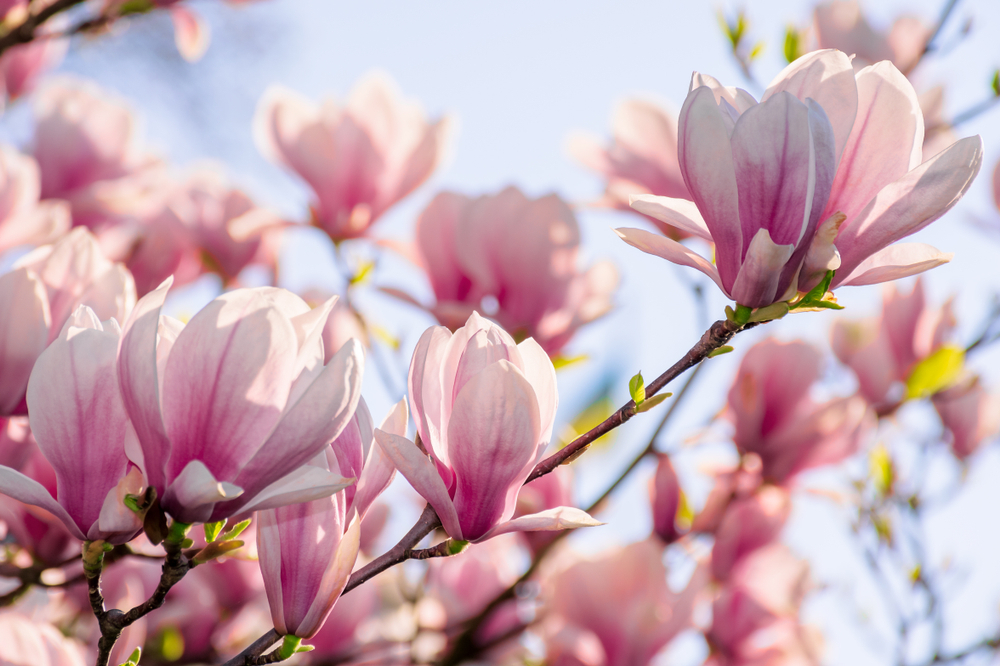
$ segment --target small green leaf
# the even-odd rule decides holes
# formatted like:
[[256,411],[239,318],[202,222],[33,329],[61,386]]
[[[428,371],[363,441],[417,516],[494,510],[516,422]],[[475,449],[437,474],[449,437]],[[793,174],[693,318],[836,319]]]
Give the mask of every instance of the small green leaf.
[[906,395],[907,399],[930,397],[951,385],[958,379],[963,370],[965,352],[963,348],[955,345],[945,345],[917,364],[906,381]]
[[645,400],[645,392],[644,381],[640,371],[629,380],[629,390],[630,396],[637,406],[641,405]]
[[871,452],[869,456],[869,473],[876,490],[883,497],[889,495],[892,491],[895,479],[895,466],[887,449],[884,445],[878,444]]
[[468,548],[470,542],[461,540],[449,539],[448,542],[447,548],[449,555],[456,555],[462,552]]
[[734,320],[737,325],[742,326],[748,322],[752,313],[752,309],[748,306],[737,304]]
[[124,16],[132,14],[137,14],[149,12],[156,6],[153,0],[127,0],[120,5],[119,4],[118,13],[120,16]]
[[141,497],[137,495],[126,494],[123,500],[123,504],[134,513],[141,514],[143,510],[140,504]]
[[790,310],[788,303],[783,301],[766,306],[755,310],[749,319],[749,322],[765,322],[783,318]]
[[732,346],[726,345],[718,348],[710,352],[707,356],[707,358],[712,358],[732,352],[734,349]]
[[1000,69],[995,71],[992,81],[991,86],[995,96],[1000,96]]
[[219,538],[220,541],[226,541],[231,540],[239,536],[251,523],[252,518],[248,518],[236,524],[229,530],[222,534]]
[[639,404],[637,407],[637,413],[642,413],[648,411],[661,403],[673,394],[668,392],[655,395]]
[[376,264],[372,261],[366,261],[360,265],[357,271],[350,279],[349,283],[351,286],[363,283],[370,275]]
[[139,661],[141,657],[141,647],[136,647],[133,651],[125,662],[119,666],[138,666]]
[[224,519],[218,522],[206,523],[203,525],[204,533],[206,542],[214,542],[225,525],[227,521]]
[[278,651],[279,655],[279,660],[285,660],[289,658],[298,651],[301,644],[301,638],[291,635],[285,635],[283,638],[283,642]]
[[726,304],[725,311],[727,320],[732,321],[730,322],[736,323],[736,314],[732,307]]
[[748,60],[752,61],[759,57],[763,53],[765,46],[765,42],[758,42],[751,50],[748,56]]
[[794,26],[789,26],[786,31],[784,43],[784,56],[787,62],[791,63],[799,57],[800,45],[800,34]]
[[207,562],[226,555],[238,549],[244,545],[244,542],[239,540],[231,540],[227,541],[217,541],[210,543],[204,548],[194,555],[192,559],[195,564],[203,564]]

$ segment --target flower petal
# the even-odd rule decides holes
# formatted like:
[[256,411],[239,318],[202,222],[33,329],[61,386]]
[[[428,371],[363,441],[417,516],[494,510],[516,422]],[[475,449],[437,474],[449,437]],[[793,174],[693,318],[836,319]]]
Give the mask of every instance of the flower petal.
[[166,434],[160,408],[161,383],[157,362],[157,334],[160,322],[160,311],[173,280],[170,276],[159,287],[142,298],[136,305],[124,326],[118,349],[117,371],[122,400],[130,421],[134,428],[143,452],[144,471],[147,476],[147,482],[162,495],[165,489],[165,464],[170,452],[170,442]]
[[795,249],[794,245],[778,245],[772,241],[767,230],[763,228],[758,230],[747,252],[745,261],[741,267],[733,288],[732,297],[738,304],[753,308],[771,305],[781,294],[776,293],[782,271]]
[[42,508],[56,516],[77,539],[84,540],[88,539],[63,506],[59,504],[41,484],[19,472],[6,466],[0,466],[0,493],[6,495],[23,503]]
[[862,261],[843,281],[835,280],[835,286],[857,286],[875,284],[900,279],[921,273],[949,262],[953,257],[954,253],[944,253],[929,245],[918,243],[897,243],[879,251]]
[[624,241],[642,251],[665,259],[676,264],[696,268],[712,279],[728,297],[729,293],[724,287],[718,271],[712,263],[683,245],[665,237],[642,230],[630,228],[621,228],[614,230]]
[[688,94],[679,117],[678,155],[685,182],[716,244],[718,272],[725,292],[732,286],[739,268],[742,244],[737,182],[729,131],[710,87],[699,87]]
[[[375,445],[369,449],[362,474],[357,483],[357,489],[351,508],[355,509],[361,520],[374,500],[387,488],[394,478],[396,470],[391,459],[386,455],[381,446]],[[408,420],[406,402],[404,398],[394,405],[380,426],[379,430],[401,437],[405,437]]]
[[52,325],[45,286],[37,276],[26,268],[20,268],[0,276],[0,312],[17,314],[17,316],[4,316],[0,324],[0,415],[11,415],[17,411],[23,412],[26,387],[35,362],[45,348],[49,338],[49,330]]
[[449,493],[434,464],[429,457],[419,450],[415,444],[404,437],[376,429],[375,434],[376,442],[414,489],[419,494],[434,508],[446,532],[454,539],[464,540],[457,513]]
[[177,520],[188,523],[199,522],[207,522],[215,503],[236,498],[243,494],[243,489],[231,483],[218,481],[207,466],[199,460],[191,460],[170,484],[163,498],[164,509]]
[[[850,276],[865,259],[894,242],[923,228],[946,213],[967,191],[981,166],[983,147],[979,135],[960,140],[944,151],[881,190],[853,220],[848,220],[841,229],[836,242],[842,258],[841,274]],[[843,282],[835,279],[834,287]]]
[[454,503],[465,540],[475,540],[512,515],[517,492],[529,473],[536,456],[541,432],[538,402],[531,385],[520,371],[508,361],[498,361],[470,379],[455,400],[449,424],[448,443],[452,466],[456,476]]
[[711,242],[712,236],[697,206],[692,202],[687,200],[647,194],[629,196],[629,205],[637,211],[661,221],[695,236]]
[[581,528],[585,527],[600,526],[605,524],[595,519],[583,510],[567,506],[560,506],[544,511],[527,515],[502,523],[477,541],[481,541],[511,532],[540,531],[550,531]]
[[220,520],[225,517],[243,517],[255,511],[263,511],[293,504],[308,502],[330,496],[352,485],[355,481],[317,466],[306,464],[263,489],[236,510],[224,503],[217,504],[211,520]]

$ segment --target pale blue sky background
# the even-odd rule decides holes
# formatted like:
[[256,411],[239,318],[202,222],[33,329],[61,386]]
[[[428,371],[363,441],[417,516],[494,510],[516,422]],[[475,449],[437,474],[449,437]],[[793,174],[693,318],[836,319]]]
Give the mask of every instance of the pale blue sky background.
[[[117,34],[78,42],[60,71],[91,77],[130,100],[143,119],[148,143],[178,166],[206,158],[221,160],[252,196],[294,218],[304,218],[309,194],[296,180],[261,158],[252,142],[250,124],[257,100],[269,84],[280,83],[315,98],[330,93],[342,99],[359,77],[375,67],[389,72],[407,96],[419,99],[432,117],[447,113],[458,121],[449,159],[432,180],[379,223],[380,234],[407,234],[414,217],[440,187],[473,194],[495,191],[512,182],[533,196],[552,191],[579,203],[599,196],[601,181],[568,159],[563,146],[569,132],[581,130],[606,136],[615,100],[638,92],[680,106],[693,69],[712,74],[729,85],[748,86],[731,60],[714,14],[723,4],[696,1],[678,2],[334,2],[330,0],[269,0],[238,8],[208,1],[190,3],[212,24],[212,44],[204,60],[191,66],[177,56],[166,16],[142,17]],[[705,327],[692,316],[690,297],[675,268],[621,244],[609,227],[642,224],[626,214],[580,209],[585,261],[609,257],[621,267],[622,287],[616,312],[578,337],[569,351],[592,355],[591,362],[560,374],[564,420],[606,379],[614,382],[617,404],[627,400],[627,377],[641,368],[650,379],[681,355]],[[785,540],[814,563],[816,580],[825,587],[806,604],[806,619],[821,626],[827,637],[826,663],[889,664],[886,617],[845,534],[849,510],[801,493]],[[993,449],[978,458],[966,492],[932,523],[931,559],[940,562],[950,556],[961,592],[946,644],[955,649],[1000,626],[1000,580],[996,509],[1000,502],[1000,458]],[[962,127],[959,133],[984,135],[988,165],[961,206],[918,238],[957,254],[953,264],[935,271],[927,284],[935,300],[956,292],[964,339],[970,339],[989,296],[1000,288],[1000,243],[969,226],[972,216],[1000,224],[987,184],[1000,155],[1000,109]],[[992,0],[961,1],[941,43],[948,45],[967,18],[974,17],[971,36],[943,57],[925,63],[920,84],[948,83],[948,110],[960,111],[988,95],[991,73],[1000,63],[1000,4]],[[804,336],[823,342],[834,315],[806,313],[737,338],[737,354],[714,360],[666,439],[674,449],[720,408],[741,352],[762,335]],[[745,2],[753,39],[767,43],[756,71],[764,84],[784,65],[780,50],[786,24],[809,22],[811,2]],[[306,230],[293,236],[286,253],[285,287],[337,286],[328,241],[318,232]],[[644,471],[603,516],[611,524],[579,539],[587,548],[639,538],[648,531]],[[588,489],[643,446],[654,419],[629,423],[610,449],[589,453],[579,468]],[[367,293],[361,306],[403,339],[404,350],[393,362],[402,373],[415,340],[430,321],[411,312],[399,320],[386,300]],[[865,3],[874,25],[884,28],[899,11],[911,10],[934,22],[942,1]],[[875,313],[881,292],[876,288],[844,289],[838,296],[854,317]],[[677,459],[684,479],[696,500],[707,490],[697,471],[710,456],[686,451]],[[380,280],[426,294],[413,271],[389,261]],[[367,373],[365,395],[379,420],[391,401],[374,372]],[[22,104],[0,120],[4,135],[25,140],[26,110]],[[177,309],[191,309],[215,294],[209,279],[174,302]],[[996,352],[975,359],[994,387],[1000,385]],[[679,663],[698,662],[699,650],[690,643],[677,653]],[[721,315],[725,299],[708,288],[712,319]],[[827,474],[819,479],[826,487],[843,481],[843,475]],[[945,478],[954,470],[938,466],[935,471]]]

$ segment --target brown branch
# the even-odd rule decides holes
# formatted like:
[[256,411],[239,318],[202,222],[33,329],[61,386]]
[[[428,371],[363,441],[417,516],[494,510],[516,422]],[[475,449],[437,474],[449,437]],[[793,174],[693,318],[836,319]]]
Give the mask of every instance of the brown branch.
[[54,16],[84,2],[84,0],[56,0],[41,9],[36,13],[30,14],[19,24],[12,27],[9,32],[0,37],[0,54],[13,47],[23,44],[29,43],[38,37],[36,30]]

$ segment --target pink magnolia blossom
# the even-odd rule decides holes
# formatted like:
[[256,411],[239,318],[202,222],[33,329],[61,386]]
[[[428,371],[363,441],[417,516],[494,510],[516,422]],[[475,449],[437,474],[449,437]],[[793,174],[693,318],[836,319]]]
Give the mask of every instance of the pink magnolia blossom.
[[913,87],[892,64],[884,61],[855,73],[846,54],[828,49],[803,56],[781,71],[758,104],[743,90],[723,87],[711,78],[696,74],[680,117],[680,162],[695,202],[644,195],[635,198],[634,208],[716,243],[715,265],[678,243],[638,230],[618,230],[623,238],[640,249],[705,272],[737,303],[757,308],[813,288],[829,270],[837,271],[831,287],[885,282],[921,272],[950,260],[950,256],[924,244],[892,244],[918,231],[944,214],[963,196],[981,166],[982,142],[978,136],[963,139],[921,165],[923,121]]
[[676,522],[677,514],[680,507],[681,491],[679,480],[670,460],[670,456],[666,454],[657,454],[657,467],[653,477],[650,482],[650,491],[653,521],[653,532],[668,544],[677,540],[681,535]]
[[371,74],[358,83],[344,107],[329,99],[318,105],[287,89],[271,87],[260,101],[255,119],[254,132],[258,147],[265,156],[297,173],[312,189],[315,195],[312,206],[313,223],[328,233],[334,241],[363,236],[371,225],[389,208],[424,182],[437,166],[444,148],[446,124],[442,119],[429,124],[417,103],[402,99],[394,83],[385,74]]
[[349,483],[337,475],[307,463],[344,429],[358,404],[363,360],[358,343],[348,343],[325,367],[321,331],[334,301],[312,310],[302,299],[284,290],[269,288],[241,289],[225,293],[207,305],[185,325],[159,314],[170,285],[170,280],[140,300],[125,325],[119,352],[118,373],[124,404],[139,441],[128,453],[142,468],[149,485],[157,489],[163,508],[176,520],[186,523],[214,521],[252,511],[328,496]]
[[809,389],[820,376],[822,356],[813,346],[800,342],[783,343],[766,339],[751,348],[744,357],[728,395],[728,415],[735,427],[734,441],[741,452],[753,452],[762,459],[764,478],[783,485],[804,469],[835,463],[853,454],[873,425],[873,418],[864,400],[857,396],[835,399],[819,404],[809,396]]
[[[547,611],[556,618],[558,631],[552,632],[548,641],[550,656],[555,657],[554,663],[595,666],[645,666],[679,633],[691,625],[693,608],[707,581],[704,567],[698,566],[683,592],[675,593],[667,586],[667,572],[662,562],[663,546],[657,538],[650,539],[608,552],[594,560],[577,562],[552,578]],[[582,647],[585,653],[570,659],[559,654],[569,648],[575,652]]]
[[854,67],[858,70],[884,60],[889,61],[906,76],[919,61],[933,32],[933,27],[924,24],[918,17],[908,15],[897,18],[887,34],[880,34],[873,29],[862,12],[860,4],[853,0],[834,0],[817,5],[814,10],[814,26],[819,49],[837,49],[854,56]]
[[958,458],[964,460],[974,453],[985,441],[996,437],[1000,430],[1000,396],[986,391],[977,377],[973,377],[957,385],[935,394],[932,398],[932,402],[950,436],[950,445],[953,452]]
[[926,358],[950,340],[956,324],[950,301],[939,308],[928,308],[922,282],[918,279],[909,293],[904,293],[893,285],[887,286],[883,295],[883,309],[880,317],[855,322],[839,320],[833,324],[831,346],[836,356],[855,373],[859,384],[859,392],[875,409],[885,409],[902,400],[904,391],[902,385],[910,375],[917,362]]
[[41,172],[41,195],[43,199],[57,198],[69,201],[72,207],[74,224],[97,228],[108,223],[109,218],[149,213],[161,205],[162,174],[158,163],[144,151],[136,136],[135,122],[131,109],[112,94],[87,81],[62,78],[53,81],[40,90],[35,99],[36,126],[33,153]]
[[712,471],[714,482],[703,507],[692,521],[691,532],[713,534],[718,530],[727,509],[732,501],[753,495],[763,483],[763,466],[760,456],[755,453],[749,452],[742,455],[737,466]]
[[59,334],[70,315],[81,303],[93,309],[99,321],[113,318],[122,321],[135,302],[135,289],[131,276],[122,265],[114,264],[103,257],[93,236],[85,229],[78,229],[65,236],[53,245],[40,247],[21,258],[10,272],[0,276],[0,312],[18,312],[18,317],[4,317],[0,322],[0,415],[26,414],[24,399],[28,378],[38,356]]
[[54,625],[42,622],[14,610],[6,610],[0,614],[0,663],[4,666],[83,666],[87,663],[83,647],[79,642],[65,636]]
[[785,655],[807,655],[816,648],[809,643],[809,636],[798,624],[798,611],[809,584],[808,564],[797,558],[782,544],[775,543],[752,553],[739,562],[713,604],[712,626],[706,636],[713,651],[713,657],[708,663],[714,666],[746,666],[775,663],[786,664],[814,664],[816,659],[782,660]]
[[0,56],[0,87],[8,100],[16,100],[34,89],[41,75],[55,67],[64,57],[68,49],[68,40],[46,36],[40,36],[32,42],[11,47]]
[[517,345],[504,330],[473,313],[464,325],[453,334],[443,327],[432,327],[422,335],[415,349],[409,372],[409,400],[420,444],[378,429],[375,439],[409,483],[434,507],[449,537],[462,541],[480,541],[506,532],[561,529],[598,524],[584,512],[570,507],[560,507],[511,520],[519,490],[551,439],[558,398],[554,367],[540,345],[530,338]]
[[531,336],[550,354],[555,354],[567,343],[579,327],[605,314],[612,307],[612,296],[618,282],[617,272],[609,262],[599,262],[583,273],[577,269],[580,235],[578,223],[570,208],[555,194],[531,200],[515,187],[509,187],[496,194],[472,198],[449,192],[438,194],[417,220],[417,247],[438,301],[431,310],[442,324],[454,330],[464,322],[473,310],[492,318],[518,338]]
[[39,482],[11,468],[0,466],[0,492],[28,504],[41,507],[61,520],[75,537],[82,540],[102,539],[114,543],[124,543],[132,539],[142,528],[141,519],[123,504],[125,494],[139,494],[143,487],[141,475],[126,457],[124,446],[128,423],[116,383],[115,369],[120,330],[117,320],[110,319],[102,323],[90,308],[81,305],[67,322],[60,336],[38,357],[28,383],[27,396],[32,432],[42,453],[54,469],[57,489],[55,497]]
[[725,581],[738,562],[752,552],[777,540],[790,514],[791,500],[787,492],[780,487],[768,485],[762,487],[753,496],[732,501],[727,508],[715,533],[715,541],[712,552],[711,571],[716,580]]
[[[630,195],[649,194],[684,199],[691,198],[681,172],[677,154],[678,134],[676,117],[653,102],[639,99],[625,99],[616,106],[612,121],[613,142],[605,149],[598,141],[589,137],[574,137],[570,143],[570,152],[583,165],[601,174],[607,181],[605,195],[600,204],[628,211]],[[666,235],[676,240],[688,237],[689,233],[654,218],[649,218]]]
[[[276,632],[309,639],[319,631],[347,583],[359,551],[361,523],[371,503],[391,483],[395,470],[378,446],[373,445],[373,425],[366,406],[362,400],[352,421],[327,450],[312,462],[343,476],[357,478],[357,483],[328,497],[258,512],[257,538],[260,566]],[[394,407],[381,426],[384,431],[400,435],[405,434],[408,419],[404,400]]]
[[53,242],[68,231],[71,223],[69,209],[65,203],[53,201],[39,202],[40,192],[40,175],[35,159],[3,144],[0,148],[0,254],[12,248],[22,245],[39,245]]

